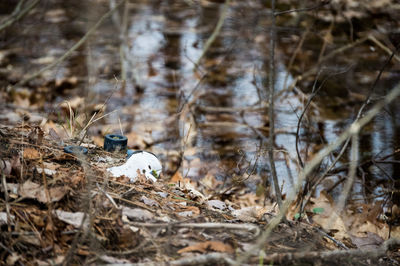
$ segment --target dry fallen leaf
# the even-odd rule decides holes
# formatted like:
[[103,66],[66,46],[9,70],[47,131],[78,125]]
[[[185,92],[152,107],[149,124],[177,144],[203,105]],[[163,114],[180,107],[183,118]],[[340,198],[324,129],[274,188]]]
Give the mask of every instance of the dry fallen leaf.
[[21,163],[20,158],[18,154],[16,155],[15,155],[10,159],[4,159],[4,158],[0,160],[0,172],[1,172],[6,175],[10,175],[13,170],[15,171],[13,172],[18,172],[19,169],[20,171]]
[[179,216],[187,218],[187,217],[191,217],[193,216],[193,212],[191,211],[184,211],[182,212],[178,212],[177,215],[179,215]]
[[194,200],[195,199],[200,203],[206,200],[206,197],[199,191],[194,186],[189,178],[185,178],[184,181],[184,186],[189,192],[187,195],[192,199]]
[[228,253],[234,253],[234,249],[229,245],[219,241],[207,241],[205,242],[199,243],[179,250],[177,251],[179,255],[180,254],[188,252],[196,252],[205,253],[208,251],[212,251]]
[[334,237],[341,240],[345,238],[349,238],[348,231],[343,220],[343,218],[337,211],[332,198],[323,190],[320,195],[317,199],[313,199],[311,204],[307,208],[308,212],[312,212],[316,209],[322,210],[316,214],[312,218],[314,223],[318,224],[321,227],[328,232],[333,233]]
[[381,246],[381,245],[384,241],[385,240],[376,234],[369,232],[368,231],[365,235],[365,237],[361,237],[351,236],[351,239],[353,243],[354,244],[360,249],[375,249]]
[[119,229],[118,234],[118,246],[121,248],[126,248],[133,247],[137,245],[139,240],[139,230],[136,230],[134,229],[130,226],[126,224],[121,228]]
[[170,183],[174,183],[176,184],[180,183],[181,184],[183,183],[183,179],[181,174],[178,172],[176,172],[171,178],[169,181]]
[[[206,186],[210,189],[214,189],[223,184],[223,182],[216,179],[215,176],[209,173],[203,178],[202,177],[201,183]],[[186,155],[186,150],[185,153]]]
[[[38,184],[28,180],[25,183],[21,185],[19,189],[18,194],[23,197],[35,199],[43,203],[48,203],[49,201],[47,197],[46,192],[44,187]],[[49,189],[50,199],[51,202],[56,202],[60,200],[66,195],[67,191],[65,187],[54,187]]]
[[10,219],[11,224],[13,224],[13,222],[15,218],[15,216],[14,215],[10,215],[8,218],[8,215],[6,212],[0,212],[0,225],[4,224],[8,224],[8,219],[9,217]]
[[227,209],[227,208],[226,204],[222,201],[218,200],[209,200],[207,203],[208,207],[212,208],[210,209],[218,210],[222,211]]
[[141,134],[137,134],[136,132],[131,132],[124,135],[128,138],[128,147],[141,150],[146,148],[149,143],[146,142],[145,138],[143,138]]
[[251,207],[246,207],[236,210],[232,211],[232,215],[233,215],[238,219],[244,222],[255,222],[263,217],[263,216],[267,211],[268,213],[268,207],[253,206]]
[[152,206],[158,206],[159,204],[154,199],[150,199],[143,195],[143,196],[139,199],[147,205],[151,207]]
[[39,159],[40,157],[40,152],[33,148],[25,148],[23,152],[23,158],[26,159],[31,160],[35,159]]
[[0,160],[0,169],[1,173],[5,174],[6,175],[10,175],[12,169],[11,164],[11,162],[7,160],[8,161],[4,160]]
[[[82,221],[84,217],[84,213],[82,212],[74,212],[74,213],[61,210],[55,210],[56,216],[57,214],[58,219],[68,224],[72,225],[77,228],[79,228],[81,225]],[[89,224],[89,218],[87,217],[84,223],[86,223],[82,226],[87,227]]]
[[37,145],[41,145],[43,141],[44,133],[42,129],[38,126],[36,126],[36,127],[32,129],[28,135],[29,142],[31,143],[35,143]]
[[45,174],[51,176],[55,175],[57,173],[56,169],[61,166],[60,165],[55,163],[43,162],[43,169],[41,165],[37,166],[36,169],[40,175],[44,169],[44,172]]
[[24,234],[19,236],[19,240],[25,243],[32,244],[30,245],[40,246],[41,244],[40,245],[40,240],[38,235],[24,235]]
[[123,207],[122,210],[122,215],[124,215],[134,220],[138,220],[143,221],[150,220],[154,218],[154,215],[149,211],[143,209],[137,208],[132,208],[134,209],[127,207]]
[[122,259],[113,257],[107,255],[103,255],[99,257],[104,261],[104,262],[112,264],[129,264],[130,262],[130,261],[126,259]]

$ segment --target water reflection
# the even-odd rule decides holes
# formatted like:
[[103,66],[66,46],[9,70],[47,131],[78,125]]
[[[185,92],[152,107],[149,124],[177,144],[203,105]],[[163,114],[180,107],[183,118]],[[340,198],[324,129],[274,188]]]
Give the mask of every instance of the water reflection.
[[[247,22],[233,18],[243,17],[255,23],[262,19],[262,25],[267,23],[268,17],[260,18],[257,12],[250,16],[255,8],[240,6],[232,7],[222,30],[203,59],[199,72],[193,72],[195,62],[201,53],[205,42],[210,35],[221,14],[222,5],[214,4],[202,8],[189,6],[185,3],[177,1],[164,1],[159,8],[155,8],[154,3],[135,5],[129,29],[130,49],[129,55],[135,63],[133,66],[138,74],[144,89],[142,95],[139,99],[136,91],[131,94],[138,100],[135,108],[134,122],[131,129],[139,134],[147,134],[151,130],[151,136],[159,142],[154,148],[160,152],[171,149],[180,151],[183,137],[182,124],[177,121],[179,107],[197,95],[196,106],[203,106],[203,111],[190,114],[194,119],[189,126],[195,133],[195,138],[186,147],[193,145],[195,157],[191,151],[187,156],[184,166],[191,169],[182,169],[189,177],[200,178],[208,173],[218,176],[227,177],[244,173],[257,160],[256,179],[269,178],[266,155],[260,151],[267,136],[267,125],[265,102],[265,82],[267,75],[263,65],[268,66],[268,61],[265,55],[268,50],[266,43],[268,31],[261,27],[249,28]],[[279,174],[285,187],[291,183],[284,176],[288,176],[287,161],[292,173],[296,172],[293,149],[294,138],[293,134],[297,119],[296,113],[301,105],[295,97],[286,97],[284,102],[278,105],[277,126],[286,130],[277,136],[277,147],[290,151],[277,159]],[[277,90],[282,89],[282,78],[287,75],[281,63],[277,80]],[[154,122],[162,125],[163,130],[154,129]],[[199,75],[206,74],[205,78],[198,85]],[[201,158],[201,164],[193,162],[194,158]],[[221,111],[213,111],[209,108],[226,108]],[[255,107],[260,107],[255,111],[247,110]],[[136,87],[131,83],[130,88]]]
[[[208,174],[229,179],[233,176],[249,172],[256,161],[253,183],[269,178],[268,160],[264,150],[268,132],[268,122],[266,105],[268,77],[268,40],[270,23],[267,9],[258,1],[234,2],[230,7],[223,28],[202,60],[197,72],[194,64],[202,53],[204,45],[221,16],[223,3],[219,1],[204,1],[194,4],[190,1],[159,0],[130,2],[127,33],[122,37],[115,22],[109,21],[103,25],[97,34],[65,63],[58,66],[56,76],[76,75],[83,79],[87,78],[85,87],[88,91],[77,93],[96,103],[102,102],[113,92],[108,104],[108,111],[120,110],[106,117],[102,127],[115,131],[119,130],[119,119],[126,134],[133,132],[145,140],[137,148],[150,148],[161,157],[166,164],[184,148],[185,152],[181,172],[189,177],[198,179]],[[307,115],[300,131],[301,137],[300,149],[304,159],[311,157],[322,145],[333,141],[350,121],[349,117],[357,111],[360,104],[346,101],[352,88],[357,87],[358,93],[365,93],[368,89],[366,85],[362,85],[351,76],[362,76],[360,63],[346,74],[338,77],[323,92],[316,105]],[[283,94],[276,100],[276,163],[281,185],[285,191],[292,186],[299,168],[295,148],[295,134],[298,119],[307,97],[298,90]],[[392,105],[388,112],[376,118],[372,126],[360,136],[364,157],[373,156],[378,158],[394,153],[399,146],[398,106]],[[287,84],[292,83],[294,75],[307,71],[308,63],[305,59],[310,54],[314,61],[319,51],[319,43],[308,43],[292,68],[291,73],[286,71],[289,56],[293,50],[293,39],[300,39],[303,28],[283,26],[278,28],[278,44],[276,52],[276,89],[278,93],[284,89],[284,80],[288,77]],[[54,51],[54,44],[61,36],[72,43],[84,33],[109,6],[103,6],[89,11],[83,2],[73,1],[73,5],[62,5],[71,24],[53,25],[51,29],[53,36],[49,36],[47,31],[36,30],[57,57],[65,50]],[[381,190],[381,184],[388,180],[397,186],[395,180],[400,170],[398,163],[374,165],[370,163],[358,174],[365,179],[359,181],[369,183],[369,191],[365,192],[359,186],[354,189],[361,194]],[[340,62],[338,58],[325,68],[337,69],[348,67],[348,62]],[[120,79],[120,72],[126,72],[126,84],[118,83],[118,89],[114,91],[114,75]],[[334,183],[347,174],[345,170],[330,178]],[[336,165],[345,169],[348,159],[347,155]],[[301,84],[304,91],[310,91],[312,80]],[[319,33],[310,30],[310,39],[314,41]],[[82,14],[90,14],[85,26]],[[175,172],[175,167],[167,167],[168,174]],[[388,89],[396,81],[386,83]],[[390,159],[398,160],[398,152]],[[57,100],[64,100],[64,95]]]

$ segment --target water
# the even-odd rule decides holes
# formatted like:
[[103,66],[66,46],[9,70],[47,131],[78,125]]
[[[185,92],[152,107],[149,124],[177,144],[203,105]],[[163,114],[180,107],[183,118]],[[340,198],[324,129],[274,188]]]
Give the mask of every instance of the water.
[[[223,9],[221,3],[205,2],[201,5],[186,1],[138,1],[130,4],[126,35],[120,32],[121,27],[109,20],[103,24],[89,42],[47,76],[65,77],[76,75],[81,81],[77,89],[63,92],[47,102],[47,110],[52,110],[58,103],[75,95],[85,96],[87,104],[101,103],[112,95],[107,104],[107,113],[117,110],[93,127],[90,134],[95,135],[120,131],[120,123],[125,134],[133,134],[142,140],[134,143],[139,148],[150,149],[159,155],[165,165],[166,175],[175,173],[180,152],[185,151],[180,173],[196,180],[211,174],[219,179],[229,181],[232,177],[252,175],[245,185],[252,189],[264,179],[271,180],[265,147],[268,136],[268,120],[266,107],[269,59],[269,34],[270,22],[267,9],[257,1],[234,2],[228,11],[227,18],[219,35],[204,57],[197,72],[194,64],[201,55],[205,43],[215,27]],[[302,122],[300,147],[303,160],[311,157],[326,143],[332,142],[355,117],[361,101],[353,101],[350,93],[366,94],[374,78],[381,63],[378,56],[385,57],[380,51],[373,51],[367,47],[360,47],[359,54],[351,50],[334,58],[323,66],[325,74],[349,68],[345,73],[329,80],[314,102],[317,108],[312,107]],[[34,46],[31,53],[37,57],[46,56],[49,51],[58,56],[67,50],[108,8],[106,4],[91,7],[77,1],[71,1],[72,5],[50,4],[47,11],[58,9],[65,10],[62,23],[45,23],[38,17],[29,28],[35,37],[27,37],[21,47]],[[283,93],[276,100],[275,107],[276,122],[275,155],[280,184],[286,193],[294,184],[299,168],[295,146],[295,135],[298,119],[307,100],[301,90],[309,92],[314,80],[314,76],[300,83],[296,90]],[[285,78],[290,85],[296,75],[303,72],[316,63],[321,46],[317,31],[311,31],[309,41],[305,43],[303,52],[299,54],[290,71],[286,70],[289,60],[305,29],[298,25],[289,17],[278,17],[278,40],[276,54],[276,93],[284,90]],[[382,156],[394,153],[398,148],[398,105],[393,105],[389,112],[375,119],[372,126],[362,134],[361,157],[369,155]],[[367,174],[364,179],[368,186],[369,193],[381,193],[383,180],[389,180],[393,187],[398,171],[397,164],[385,164],[380,168],[373,166],[365,170]],[[398,79],[398,72],[389,72],[384,78],[385,85],[380,84],[377,89],[390,89]],[[334,183],[347,174],[341,172],[328,178]],[[337,166],[346,166],[349,157],[347,153]],[[332,45],[327,48],[326,54],[343,44]],[[24,63],[15,63],[16,70],[23,69]],[[340,184],[332,191],[337,194],[342,190]],[[356,185],[355,190],[361,193],[360,185]],[[363,59],[369,60],[367,66],[363,65]],[[344,37],[339,33],[338,37],[342,43]],[[41,40],[37,46],[36,38]],[[125,84],[121,79],[126,76]]]

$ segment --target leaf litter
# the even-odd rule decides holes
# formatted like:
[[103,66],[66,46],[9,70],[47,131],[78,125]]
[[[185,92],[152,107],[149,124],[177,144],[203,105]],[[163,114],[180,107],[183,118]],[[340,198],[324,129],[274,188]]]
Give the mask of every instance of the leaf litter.
[[[173,177],[165,177],[153,183],[143,176],[131,184],[128,178],[113,178],[105,171],[112,163],[121,162],[121,158],[110,158],[110,154],[97,147],[91,149],[86,158],[79,158],[63,153],[61,145],[48,133],[35,129],[36,134],[41,134],[41,145],[32,144],[24,139],[33,128],[1,128],[7,137],[1,137],[1,145],[6,148],[1,151],[3,183],[1,196],[0,225],[4,230],[1,236],[1,243],[9,249],[1,253],[5,262],[16,263],[46,265],[56,261],[82,264],[86,261],[93,263],[134,263],[148,261],[173,261],[180,257],[186,258],[203,254],[223,253],[233,258],[242,252],[249,251],[261,232],[278,211],[276,205],[257,196],[250,191],[232,194],[228,197],[216,194],[213,190],[222,184],[209,175],[204,183],[185,178],[177,172]],[[340,248],[332,239],[344,244],[348,248],[370,249],[380,247],[390,232],[397,237],[400,230],[378,219],[380,206],[361,206],[362,211],[339,213],[329,195],[322,192],[318,198],[312,198],[305,211],[308,218],[299,223],[295,221],[293,211],[288,214],[288,222],[277,226],[264,246],[266,256],[296,250],[336,250]],[[77,244],[73,244],[76,239],[82,239]]]

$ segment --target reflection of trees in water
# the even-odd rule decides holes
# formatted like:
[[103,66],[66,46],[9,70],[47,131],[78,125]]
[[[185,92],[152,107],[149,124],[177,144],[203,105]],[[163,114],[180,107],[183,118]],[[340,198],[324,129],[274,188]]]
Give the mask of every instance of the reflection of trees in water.
[[386,143],[389,147],[390,153],[394,153],[393,160],[392,169],[392,173],[390,182],[393,182],[393,203],[400,206],[400,193],[397,191],[400,191],[400,153],[395,151],[400,148],[400,106],[396,103],[394,103],[389,106],[388,115],[390,116],[389,121],[390,125],[390,129],[388,129],[391,138],[388,138]]
[[[225,34],[225,31],[235,32],[234,31],[225,26],[214,41],[209,49],[202,59],[200,64],[200,68],[207,72],[207,76],[204,80],[201,86],[206,92],[197,103],[203,106],[222,107],[229,107],[234,106],[233,100],[234,94],[233,89],[235,80],[229,77],[228,73],[235,64],[235,55],[228,51],[231,42],[231,38]],[[215,151],[215,155],[212,156],[214,160],[219,160],[221,173],[225,176],[230,175],[235,167],[235,162],[239,160],[239,156],[238,151],[240,147],[239,140],[234,132],[235,128],[219,128],[216,126],[205,130],[199,129],[203,139],[202,144],[205,148],[210,147],[210,149]],[[218,7],[202,8],[200,17],[197,22],[197,28],[202,28],[206,27],[211,30],[198,35],[198,42],[202,44],[202,48],[210,36],[212,31],[217,23],[223,9],[222,5],[218,5]],[[219,114],[196,114],[198,120],[204,123],[222,121],[237,122],[235,115]]]
[[[174,16],[178,16],[183,7],[179,4],[175,1],[170,0],[166,1],[163,1],[162,10],[165,20],[163,28],[164,43],[161,49],[162,56],[164,61],[164,69],[163,73],[165,86],[164,90],[171,92],[173,96],[166,97],[166,106],[169,117],[170,116],[176,115],[181,79],[181,74],[179,71],[181,67],[181,46],[182,28],[184,25],[184,20],[180,21]],[[172,139],[179,140],[179,119],[174,119],[167,129],[167,135]]]

